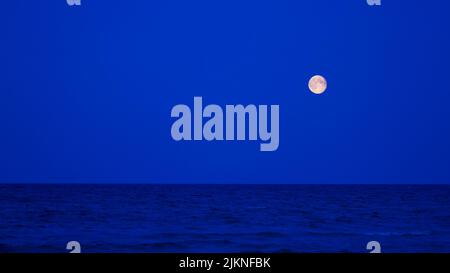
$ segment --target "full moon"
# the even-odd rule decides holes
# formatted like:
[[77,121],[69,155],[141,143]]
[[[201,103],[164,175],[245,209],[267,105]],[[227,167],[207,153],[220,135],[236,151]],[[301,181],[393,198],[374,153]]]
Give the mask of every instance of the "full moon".
[[311,78],[309,81],[308,86],[311,92],[312,92],[315,94],[322,94],[327,88],[327,83],[326,79],[322,76],[318,75],[316,75],[312,77]]

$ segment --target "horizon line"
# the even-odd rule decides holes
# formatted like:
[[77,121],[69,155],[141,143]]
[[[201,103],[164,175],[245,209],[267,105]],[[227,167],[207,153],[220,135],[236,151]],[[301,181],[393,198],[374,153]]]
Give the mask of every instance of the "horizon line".
[[330,182],[310,183],[303,183],[295,182],[291,183],[261,182],[232,182],[228,183],[220,182],[215,183],[189,182],[170,182],[166,183],[160,182],[1,182],[0,180],[0,185],[303,185],[307,186],[322,185],[386,185],[405,185],[403,186],[412,185],[450,185],[450,182],[435,182],[431,183],[415,182],[378,182],[356,183],[349,182],[347,183],[334,183]]

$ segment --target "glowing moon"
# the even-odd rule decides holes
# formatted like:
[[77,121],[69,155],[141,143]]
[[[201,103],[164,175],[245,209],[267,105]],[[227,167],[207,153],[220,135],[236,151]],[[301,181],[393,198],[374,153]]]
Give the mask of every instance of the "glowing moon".
[[327,83],[326,79],[322,76],[318,75],[314,75],[309,81],[308,86],[311,92],[312,92],[315,94],[322,94],[327,88]]

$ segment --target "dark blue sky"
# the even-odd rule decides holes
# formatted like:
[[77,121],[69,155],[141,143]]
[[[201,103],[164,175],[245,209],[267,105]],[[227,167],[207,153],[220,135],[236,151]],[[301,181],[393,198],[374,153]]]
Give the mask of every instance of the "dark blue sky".
[[[3,2],[0,12],[0,176],[0,182],[50,182],[249,183],[450,183],[450,13],[450,3],[446,1],[383,1],[382,7],[369,7],[364,0],[342,1],[317,0],[301,1],[230,0],[224,1],[197,0],[193,1],[104,1],[82,0],[82,7],[68,7],[64,1],[34,1],[16,0]],[[205,104],[280,104],[280,146],[276,152],[259,152],[259,142],[174,142],[170,136],[171,108],[180,103],[192,105],[194,96],[202,96]],[[323,74],[330,86],[324,95],[318,96],[308,92],[307,81],[313,74]]]

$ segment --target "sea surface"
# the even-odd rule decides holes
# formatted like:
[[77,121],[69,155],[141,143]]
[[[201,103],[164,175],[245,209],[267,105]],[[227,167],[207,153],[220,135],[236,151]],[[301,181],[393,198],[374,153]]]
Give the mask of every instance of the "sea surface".
[[273,185],[75,185],[71,184],[45,185],[5,185],[0,185],[0,252],[68,252],[65,245],[70,241],[79,241],[82,252],[147,252],[151,253],[184,252],[368,252],[365,245],[370,241],[379,241],[382,252],[450,252],[450,185],[444,185]]

